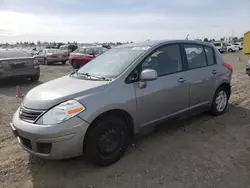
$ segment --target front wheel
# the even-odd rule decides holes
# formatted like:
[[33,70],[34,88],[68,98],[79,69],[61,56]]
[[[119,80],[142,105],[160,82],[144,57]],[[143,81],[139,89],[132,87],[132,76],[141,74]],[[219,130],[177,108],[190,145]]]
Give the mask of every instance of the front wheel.
[[120,159],[126,149],[128,142],[129,135],[127,126],[125,122],[117,117],[109,116],[100,119],[93,123],[89,129],[86,136],[85,141],[84,150],[84,154],[87,160],[94,164],[101,166],[107,166],[114,163]]
[[79,69],[79,65],[77,64],[75,60],[72,60],[72,67],[75,69]]
[[230,52],[234,51],[232,49],[228,49],[229,53]]
[[229,93],[228,89],[227,89],[224,87],[219,87],[216,92],[213,99],[211,110],[213,114],[217,116],[225,113],[228,103],[229,97]]

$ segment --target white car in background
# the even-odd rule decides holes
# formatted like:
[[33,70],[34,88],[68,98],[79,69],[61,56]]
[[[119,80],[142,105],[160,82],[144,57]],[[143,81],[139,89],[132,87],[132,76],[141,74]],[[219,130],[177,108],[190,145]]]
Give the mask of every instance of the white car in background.
[[221,53],[223,53],[227,51],[227,48],[226,43],[222,42],[213,42],[213,43],[217,50]]
[[240,50],[244,49],[243,48],[243,46],[242,42],[235,42],[233,45],[237,46],[239,49]]
[[239,48],[239,47],[233,44],[228,44],[230,43],[226,44],[227,46],[227,51],[230,52],[234,52],[240,49]]

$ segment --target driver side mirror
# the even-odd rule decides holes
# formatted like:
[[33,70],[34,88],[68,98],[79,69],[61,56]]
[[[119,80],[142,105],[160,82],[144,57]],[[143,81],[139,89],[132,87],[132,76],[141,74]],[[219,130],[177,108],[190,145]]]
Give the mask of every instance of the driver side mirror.
[[142,71],[139,78],[140,78],[140,81],[149,81],[156,80],[158,76],[156,71],[153,69],[146,69]]
[[142,89],[147,87],[147,81],[149,81],[156,80],[158,76],[156,71],[153,69],[147,69],[143,70],[140,74],[139,79],[139,88]]

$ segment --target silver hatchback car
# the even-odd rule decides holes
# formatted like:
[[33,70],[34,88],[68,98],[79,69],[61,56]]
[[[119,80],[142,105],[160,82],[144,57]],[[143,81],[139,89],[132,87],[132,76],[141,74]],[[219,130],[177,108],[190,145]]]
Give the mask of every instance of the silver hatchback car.
[[18,141],[25,150],[32,154],[43,158],[54,159],[68,158],[84,154],[88,160],[95,164],[105,166],[113,163],[120,159],[126,149],[129,140],[140,131],[142,127],[159,123],[165,120],[190,114],[194,110],[204,111],[209,110],[215,115],[219,115],[225,112],[231,92],[231,84],[232,66],[224,62],[223,58],[214,45],[196,41],[180,40],[176,41],[160,41],[128,44],[111,49],[94,59],[77,71],[65,76],[38,86],[28,92],[22,103],[13,116],[11,128]]

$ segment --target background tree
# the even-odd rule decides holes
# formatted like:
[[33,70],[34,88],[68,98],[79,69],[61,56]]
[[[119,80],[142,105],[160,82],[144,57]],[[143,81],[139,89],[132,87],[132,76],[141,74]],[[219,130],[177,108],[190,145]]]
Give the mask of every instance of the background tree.
[[208,38],[204,38],[203,42],[204,41],[205,42],[209,42]]

